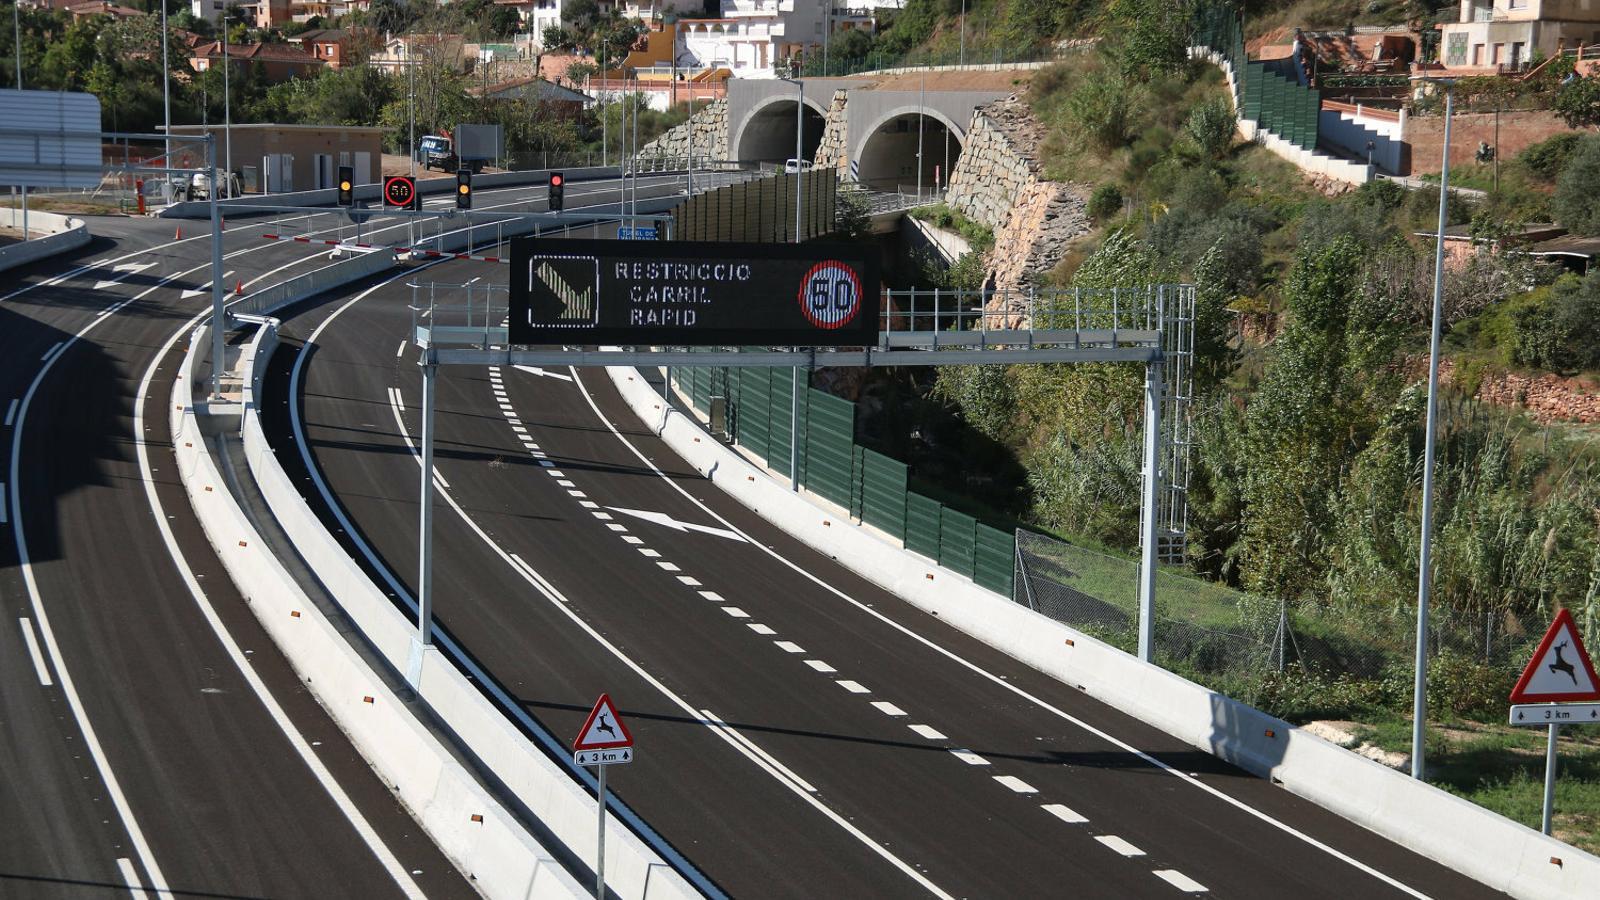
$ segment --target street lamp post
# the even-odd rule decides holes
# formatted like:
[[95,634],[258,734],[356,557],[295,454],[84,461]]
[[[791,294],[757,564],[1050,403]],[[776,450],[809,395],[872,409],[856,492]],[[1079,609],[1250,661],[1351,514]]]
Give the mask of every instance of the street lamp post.
[[1449,158],[1453,109],[1453,80],[1445,80],[1446,106],[1435,257],[1423,476],[1415,659],[1411,775],[1421,781],[1425,772],[1425,753],[1428,620],[1431,576],[1431,547],[1433,523],[1434,462],[1437,438],[1437,414],[1441,333],[1445,230],[1447,225]]
[[[14,26],[14,52],[16,68],[16,86],[18,90],[23,90],[22,62],[21,58],[22,50],[20,35],[20,2],[13,1]],[[22,219],[23,242],[27,241],[29,237],[27,186],[20,186]]]
[[[231,160],[231,116],[230,61],[226,23],[226,13],[224,17],[223,54],[225,124],[225,156],[223,176],[224,180],[229,180],[232,171]],[[218,190],[218,185],[212,184],[212,191]]]

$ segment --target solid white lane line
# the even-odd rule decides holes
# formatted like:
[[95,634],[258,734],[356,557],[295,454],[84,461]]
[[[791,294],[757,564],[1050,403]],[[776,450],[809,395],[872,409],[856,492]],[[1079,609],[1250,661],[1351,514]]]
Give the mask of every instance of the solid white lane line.
[[994,776],[994,780],[1003,786],[1017,793],[1037,793],[1037,789],[1031,785],[1014,776],[1005,775],[1007,776]]
[[5,427],[10,428],[14,421],[19,404],[19,400],[15,398],[10,402],[4,423]]
[[795,654],[801,654],[805,652],[803,648],[794,642],[785,640],[774,641],[774,645],[788,653]]
[[1045,804],[1040,807],[1067,824],[1079,824],[1086,823],[1088,819],[1075,811],[1061,804]]
[[955,748],[951,748],[948,752],[955,757],[965,763],[972,766],[987,766],[991,764],[984,758],[977,754],[965,749]]
[[709,710],[702,709],[701,713],[710,727],[723,733],[737,742],[738,746],[748,751],[762,767],[780,775],[780,781],[790,781],[793,787],[797,787],[809,793],[816,793],[816,788],[756,745],[747,737],[716,716]]
[[870,693],[870,690],[857,682],[852,680],[836,680],[836,684],[850,693],[859,694]]
[[4,504],[6,492],[6,486],[4,482],[0,482],[0,524],[4,524],[8,523],[9,519],[8,515],[5,510]]
[[[713,719],[689,704],[575,613],[562,593],[534,570],[512,567],[567,617],[570,622],[625,667],[687,713]],[[361,537],[323,479],[306,442],[296,403],[291,404],[291,424],[304,462],[324,502],[392,590],[415,614],[416,600]],[[918,871],[816,798],[790,778],[779,777],[777,782],[806,801],[816,810],[929,893],[944,900],[956,900]],[[524,724],[558,759],[571,760],[570,751],[538,724],[514,698],[504,692],[446,635],[436,633],[436,639],[460,659],[512,715]],[[716,898],[726,896],[622,802],[613,798],[610,804],[666,858],[705,893]],[[346,302],[305,340],[291,375],[290,396],[301,397],[300,386],[307,351],[338,314],[387,282],[382,283]],[[441,488],[438,492],[465,525],[494,553],[509,563],[513,558],[464,511],[450,492]],[[740,753],[770,773],[775,771],[728,730],[713,727],[713,721],[707,727]],[[396,427],[420,468],[420,451],[405,428],[404,419],[396,412]],[[597,783],[587,769],[573,765],[567,770],[590,787]]]
[[41,686],[49,687],[53,684],[45,661],[40,651],[31,620],[25,616],[19,619],[25,643]]
[[712,602],[724,602],[724,598],[719,594],[713,591],[703,590],[699,592],[700,596]]
[[128,858],[123,857],[116,860],[122,878],[131,896],[137,900],[148,900],[149,895],[141,881],[133,864]]
[[1125,857],[1144,856],[1145,852],[1124,839],[1115,835],[1101,835],[1095,837],[1095,840],[1117,853]]
[[1203,893],[1208,892],[1207,888],[1177,870],[1156,870],[1152,873],[1181,891],[1191,893]]
[[[184,584],[227,655],[292,748],[404,895],[415,900],[425,900],[425,895],[335,778],[276,700],[223,623],[188,563],[172,532],[157,490],[145,434],[144,403],[139,399],[134,405],[133,429],[136,451],[147,500],[156,522],[157,529]],[[206,311],[196,316],[172,335],[154,356],[141,381],[136,398],[148,397],[159,366],[175,344],[200,321],[211,315]],[[158,893],[168,893],[165,883],[154,885]]]
[[947,736],[927,724],[913,724],[908,726],[910,730],[922,737],[931,740],[945,740]]
[[805,660],[805,664],[817,672],[826,674],[836,672],[835,668],[823,661],[814,659]]
[[[1429,900],[1427,895],[1326,843],[1176,768],[995,674],[853,597],[759,541],[716,512],[663,472],[602,412],[592,394],[580,379],[575,379],[580,391],[599,421],[643,464],[692,504],[743,537],[751,545],[817,586],[869,616],[996,686],[1025,700],[1165,773],[1181,780],[1234,808],[1315,848],[1412,897]],[[577,368],[570,368],[571,374],[578,375]]]
[[746,626],[759,635],[768,636],[775,634],[775,630],[764,624],[756,623],[751,623]]
[[727,614],[735,618],[748,618],[749,614],[743,610],[737,607],[728,606],[724,606],[719,608]]
[[871,705],[886,715],[894,717],[898,717],[908,715],[905,711],[889,701],[873,701]]

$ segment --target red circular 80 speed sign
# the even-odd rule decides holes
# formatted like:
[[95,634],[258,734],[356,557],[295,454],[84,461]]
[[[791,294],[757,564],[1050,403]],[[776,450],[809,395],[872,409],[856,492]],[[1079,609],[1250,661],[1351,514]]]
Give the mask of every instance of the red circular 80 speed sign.
[[813,266],[802,279],[798,298],[802,311],[810,323],[819,328],[831,330],[842,327],[854,319],[861,309],[863,291],[859,277],[852,267],[837,260],[825,260]]
[[392,206],[405,206],[411,203],[415,194],[415,185],[413,179],[407,176],[391,176],[384,181],[384,196],[386,203]]

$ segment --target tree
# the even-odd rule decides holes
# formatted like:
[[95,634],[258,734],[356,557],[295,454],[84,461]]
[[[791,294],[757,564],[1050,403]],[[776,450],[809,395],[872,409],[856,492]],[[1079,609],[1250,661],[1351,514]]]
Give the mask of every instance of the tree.
[[1557,95],[1554,106],[1556,112],[1571,128],[1600,127],[1600,76],[1594,77],[1575,77],[1561,88]]
[[1226,155],[1232,145],[1237,124],[1232,104],[1227,97],[1218,95],[1194,107],[1184,124],[1184,133],[1202,155],[1214,159],[1219,159]]
[[1600,235],[1600,136],[1586,136],[1572,154],[1558,179],[1552,206],[1558,222],[1573,232],[1585,235]]
[[1120,58],[1123,73],[1132,78],[1147,79],[1152,75],[1179,71],[1187,62],[1187,46],[1192,3],[1188,0],[1113,0],[1106,14],[1111,26],[1109,30],[1120,45]]

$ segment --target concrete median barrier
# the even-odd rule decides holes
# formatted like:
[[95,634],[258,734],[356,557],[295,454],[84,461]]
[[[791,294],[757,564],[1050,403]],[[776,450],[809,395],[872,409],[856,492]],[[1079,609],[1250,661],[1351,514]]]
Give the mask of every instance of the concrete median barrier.
[[[43,234],[28,241],[0,246],[0,271],[4,271],[84,246],[92,239],[86,222],[81,219],[38,211],[29,211],[27,218],[30,233],[39,232]],[[0,209],[0,226],[21,229],[24,222],[20,209],[8,208]]]

